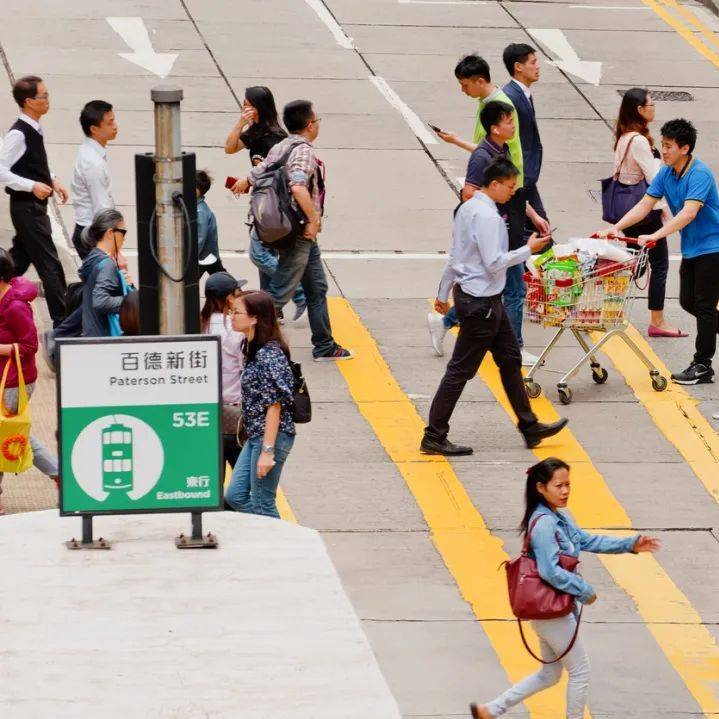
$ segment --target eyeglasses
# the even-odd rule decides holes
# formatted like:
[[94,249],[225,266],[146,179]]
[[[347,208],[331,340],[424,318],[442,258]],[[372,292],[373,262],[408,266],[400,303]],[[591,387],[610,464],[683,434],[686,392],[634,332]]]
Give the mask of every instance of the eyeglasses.
[[44,94],[40,94],[36,95],[33,99],[40,100],[45,100],[49,99],[49,93],[42,93]]
[[124,237],[125,237],[128,231],[127,229],[119,228],[113,228],[113,232],[118,232]]
[[317,117],[310,121],[310,123],[319,123],[322,121],[322,117]]
[[248,313],[243,311],[236,310],[232,313],[235,315],[242,315],[249,316],[249,314]]

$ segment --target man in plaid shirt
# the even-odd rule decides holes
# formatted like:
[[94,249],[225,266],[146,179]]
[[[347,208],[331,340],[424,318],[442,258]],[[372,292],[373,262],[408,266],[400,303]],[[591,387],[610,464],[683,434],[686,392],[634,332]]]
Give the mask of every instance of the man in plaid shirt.
[[313,355],[315,361],[333,361],[351,359],[354,353],[337,344],[333,339],[327,304],[328,285],[317,240],[320,231],[323,205],[324,183],[321,174],[321,162],[317,159],[312,142],[318,137],[321,118],[317,117],[310,101],[298,100],[286,104],[283,113],[283,121],[290,135],[272,148],[264,161],[251,170],[246,180],[238,182],[232,191],[245,192],[265,170],[267,166],[279,160],[291,146],[295,146],[288,159],[286,167],[294,202],[307,218],[303,237],[297,239],[291,247],[279,250],[278,266],[268,289],[274,300],[276,309],[280,311],[291,298],[298,284],[302,284],[307,301],[307,312],[312,333]]

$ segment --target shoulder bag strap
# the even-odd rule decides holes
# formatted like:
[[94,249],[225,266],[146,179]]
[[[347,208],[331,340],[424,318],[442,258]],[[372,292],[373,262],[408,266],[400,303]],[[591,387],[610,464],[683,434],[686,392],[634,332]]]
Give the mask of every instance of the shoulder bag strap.
[[20,360],[19,345],[15,343],[12,345],[13,350],[9,356],[5,365],[0,383],[0,414],[6,417],[15,416],[9,410],[4,401],[4,393],[9,370],[12,362],[15,360],[18,380],[18,399],[17,414],[23,411],[26,406],[28,401],[27,392]]
[[564,652],[553,660],[545,660],[535,654],[528,644],[523,630],[522,621],[517,619],[519,626],[520,634],[524,645],[529,654],[536,660],[543,664],[552,664],[557,662],[564,658],[572,649],[576,641],[578,635],[583,609],[583,605],[582,605],[576,622],[576,626],[570,642]]
[[306,141],[300,141],[302,142],[297,142],[291,145],[289,148],[281,157],[266,168],[266,172],[273,172],[282,167],[286,165],[292,152],[298,147],[302,145],[309,145],[310,143]]
[[526,554],[529,549],[531,539],[531,535],[535,526],[539,520],[546,515],[540,514],[530,524],[526,535],[524,541],[522,549],[522,554]]
[[615,169],[614,180],[618,180],[622,167],[628,155],[632,143],[637,136],[639,136],[639,133],[637,133],[632,136],[627,144],[627,146],[621,160]]

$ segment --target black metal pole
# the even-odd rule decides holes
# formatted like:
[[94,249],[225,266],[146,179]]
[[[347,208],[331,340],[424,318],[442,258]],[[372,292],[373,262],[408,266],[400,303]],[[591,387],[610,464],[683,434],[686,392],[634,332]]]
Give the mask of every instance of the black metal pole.
[[194,512],[191,514],[192,520],[192,540],[198,540],[202,539],[202,512]]
[[82,515],[82,544],[93,544],[93,515]]

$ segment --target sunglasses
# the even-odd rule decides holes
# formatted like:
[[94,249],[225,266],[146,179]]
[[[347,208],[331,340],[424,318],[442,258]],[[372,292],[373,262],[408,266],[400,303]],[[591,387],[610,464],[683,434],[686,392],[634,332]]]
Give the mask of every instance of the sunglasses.
[[121,234],[124,238],[125,237],[128,231],[127,229],[119,228],[113,228],[113,232],[117,232]]

